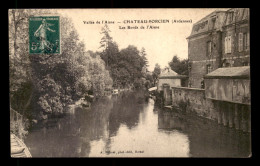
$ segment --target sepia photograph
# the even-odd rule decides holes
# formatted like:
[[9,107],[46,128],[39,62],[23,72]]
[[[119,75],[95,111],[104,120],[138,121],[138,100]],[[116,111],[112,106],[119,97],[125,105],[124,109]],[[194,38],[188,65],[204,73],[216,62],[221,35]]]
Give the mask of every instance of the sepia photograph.
[[138,158],[252,158],[251,119],[250,41],[250,8],[242,8],[134,8],[92,9],[88,8],[66,9],[8,9],[9,66],[10,150],[10,158]]

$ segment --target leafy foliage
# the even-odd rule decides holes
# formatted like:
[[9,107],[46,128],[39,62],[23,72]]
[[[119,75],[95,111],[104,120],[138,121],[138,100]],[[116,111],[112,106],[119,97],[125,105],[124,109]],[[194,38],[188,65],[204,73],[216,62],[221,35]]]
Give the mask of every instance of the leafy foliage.
[[188,75],[188,61],[187,59],[181,60],[179,59],[177,55],[174,55],[173,59],[171,59],[173,60],[169,62],[169,65],[173,71],[177,72],[179,74],[184,75]]
[[29,41],[27,31],[28,33],[28,20],[30,16],[45,14],[55,14],[56,10],[30,10],[22,9],[20,10],[9,10],[9,24],[10,28],[9,35],[10,38],[9,43],[10,79],[11,107],[20,112],[24,112],[20,110],[28,110],[23,114],[28,117],[37,118],[41,119],[47,115],[58,115],[63,113],[64,107],[71,103],[90,92],[94,93],[96,96],[103,95],[105,89],[112,86],[112,80],[108,72],[105,67],[105,63],[97,53],[89,52],[85,52],[85,44],[79,40],[78,34],[70,18],[62,16],[60,17],[61,33],[61,45],[62,51],[60,55],[50,55],[46,54],[40,55],[28,55],[28,45]]
[[133,87],[138,88],[144,85],[144,83],[143,79],[144,75],[142,72],[143,67],[148,64],[146,57],[145,49],[143,48],[141,52],[135,46],[131,45],[119,51],[119,49],[117,43],[112,40],[112,38],[109,33],[110,31],[107,25],[105,25],[102,29],[100,33],[104,35],[101,40],[101,44],[100,48],[103,48],[103,50],[100,54],[100,57],[103,59],[106,64],[107,69],[109,70],[114,83],[113,86],[115,87],[119,87],[123,88],[128,87]]
[[154,85],[156,81],[158,81],[159,76],[161,72],[161,68],[159,64],[157,63],[156,62],[155,67],[153,72],[153,76],[152,74],[154,81]]
[[145,67],[148,67],[148,61],[146,57],[147,54],[146,53],[145,48],[142,47],[140,54],[141,58],[142,56],[143,62]]
[[28,50],[28,45],[29,41],[28,36],[28,21],[30,16],[42,14],[46,14],[51,11],[47,9],[43,10],[16,9],[18,10],[8,10],[9,18],[8,16],[9,24],[9,60],[10,92],[10,103],[11,107],[19,112],[23,115],[29,116],[31,108],[31,104],[33,96],[32,90],[33,91],[31,64],[29,57]]

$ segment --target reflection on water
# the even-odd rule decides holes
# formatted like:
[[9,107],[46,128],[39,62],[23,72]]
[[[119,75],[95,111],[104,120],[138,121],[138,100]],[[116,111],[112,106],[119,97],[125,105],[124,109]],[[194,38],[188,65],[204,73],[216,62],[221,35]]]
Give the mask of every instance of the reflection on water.
[[107,156],[112,157],[122,157],[126,156],[137,157],[163,156],[167,157],[178,156],[188,156],[189,152],[189,146],[188,137],[184,134],[177,131],[171,132],[160,130],[158,128],[158,115],[153,112],[154,106],[153,100],[149,100],[149,103],[136,105],[135,104],[133,99],[130,103],[120,104],[116,106],[116,109],[111,112],[109,120],[109,130],[107,130],[106,139],[99,140],[95,140],[91,142],[91,147],[90,157],[102,156],[103,157]]
[[187,134],[189,138],[190,146],[189,144],[190,152],[190,157],[249,157],[251,150],[250,142],[251,138],[249,133],[240,132],[230,128],[221,126],[206,119],[205,119],[190,115],[185,115],[181,113],[169,111],[159,111],[159,120],[158,124],[159,128],[166,130],[174,130],[174,129]]
[[38,124],[30,133],[25,141],[30,150],[33,157],[244,157],[249,155],[249,136],[219,126],[214,123],[185,115],[175,112],[164,111],[154,106],[154,102],[152,99],[146,100],[142,92],[137,93],[126,93],[118,97],[106,98],[101,99],[91,105],[91,109],[74,108],[76,110],[62,118],[49,120]]

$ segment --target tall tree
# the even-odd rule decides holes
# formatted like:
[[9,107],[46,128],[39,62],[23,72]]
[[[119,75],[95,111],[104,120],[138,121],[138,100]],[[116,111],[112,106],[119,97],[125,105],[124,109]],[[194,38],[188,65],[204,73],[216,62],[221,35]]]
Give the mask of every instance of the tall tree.
[[125,64],[124,67],[128,72],[130,76],[130,80],[132,84],[138,84],[139,87],[139,84],[143,81],[140,81],[143,75],[142,73],[142,69],[144,66],[143,60],[139,53],[140,53],[136,46],[132,46],[134,45],[130,45],[126,48],[121,50],[120,53],[120,59],[122,62],[123,60]]
[[100,44],[100,48],[103,49],[101,53],[101,57],[105,62],[107,67],[109,68],[112,64],[117,62],[117,56],[119,52],[118,46],[116,42],[114,42],[112,37],[111,37],[109,33],[111,32],[107,24],[105,24],[103,28],[102,26],[101,33],[102,35],[103,33],[103,37],[101,39]]
[[140,52],[140,54],[143,60],[145,66],[148,67],[148,61],[146,55],[147,57],[146,51],[144,47],[143,46]]
[[172,70],[178,73],[179,74],[184,75],[188,75],[188,60],[186,59],[182,60],[181,61],[177,55],[174,55],[172,61],[171,61],[168,63]]
[[101,33],[102,35],[103,33],[103,37],[101,38],[100,45],[101,43],[100,48],[104,48],[102,49],[104,50],[108,49],[109,45],[109,43],[113,42],[112,41],[112,38],[109,33],[111,32],[107,24],[105,24],[103,28],[102,26]]
[[159,64],[157,63],[156,62],[153,72],[154,84],[155,86],[156,81],[157,81],[159,76],[161,72],[161,68]]

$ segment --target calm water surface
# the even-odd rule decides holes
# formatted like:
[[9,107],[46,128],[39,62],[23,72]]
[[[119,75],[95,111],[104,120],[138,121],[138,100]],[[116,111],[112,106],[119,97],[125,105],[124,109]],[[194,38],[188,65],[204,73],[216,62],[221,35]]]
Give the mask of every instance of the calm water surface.
[[33,157],[246,157],[250,155],[250,135],[217,125],[216,123],[203,119],[174,111],[163,110],[155,106],[153,99],[145,99],[142,92],[131,93],[129,92],[119,97],[105,98],[99,100],[93,103],[91,109],[84,109],[80,108],[70,109],[70,112],[64,118],[51,119],[41,122],[32,129],[25,140],[26,145],[28,146]]

